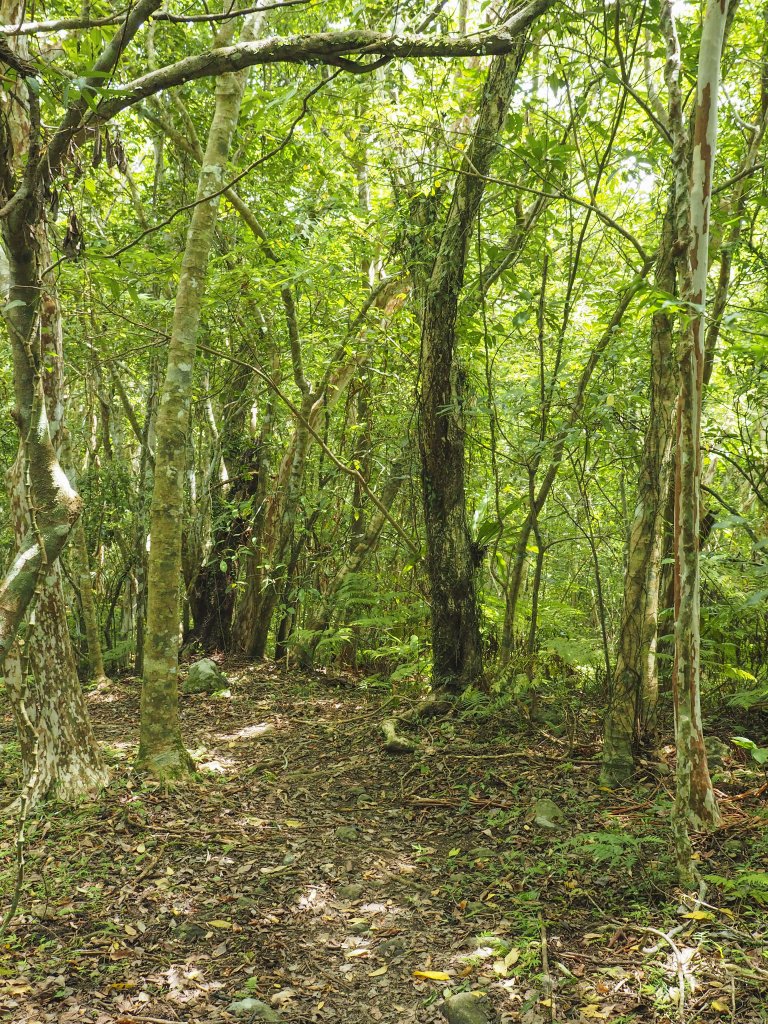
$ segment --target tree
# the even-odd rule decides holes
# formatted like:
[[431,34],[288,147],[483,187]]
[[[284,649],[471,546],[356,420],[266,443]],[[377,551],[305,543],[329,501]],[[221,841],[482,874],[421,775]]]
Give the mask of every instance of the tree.
[[475,128],[459,169],[449,210],[438,240],[433,264],[427,263],[427,278],[417,289],[421,304],[421,344],[419,368],[419,441],[427,551],[426,559],[430,584],[434,687],[454,694],[481,680],[483,667],[475,578],[483,554],[472,543],[467,522],[465,487],[464,403],[467,399],[466,377],[456,350],[456,323],[459,297],[464,278],[469,242],[492,160],[526,50],[525,39],[520,39],[513,54],[495,59],[490,66],[478,108]]
[[[165,380],[160,396],[156,427],[156,449],[153,497],[150,519],[150,547],[148,579],[147,637],[144,657],[139,764],[159,777],[172,777],[185,774],[192,766],[182,742],[178,719],[179,581],[181,565],[181,519],[190,404],[197,336],[206,271],[221,190],[244,91],[246,72],[218,77],[214,111],[198,183],[197,202],[192,213],[176,299]],[[222,46],[231,40],[235,23],[228,22],[218,35],[217,43]],[[248,21],[243,29],[244,42],[252,35],[254,24]]]
[[690,846],[687,829],[689,822],[695,827],[712,826],[719,821],[719,813],[709,774],[701,718],[700,693],[700,578],[701,428],[706,326],[705,320],[713,173],[717,146],[720,63],[728,12],[728,0],[709,0],[705,11],[700,45],[689,184],[688,252],[682,293],[688,308],[681,329],[678,348],[680,379],[676,416],[674,554],[675,558],[675,661],[673,674],[677,760],[675,808],[673,826],[678,862],[683,879],[690,877]]

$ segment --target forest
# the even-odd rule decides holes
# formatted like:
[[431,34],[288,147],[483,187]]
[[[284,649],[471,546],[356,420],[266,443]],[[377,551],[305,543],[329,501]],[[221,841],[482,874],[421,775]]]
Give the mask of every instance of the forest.
[[0,1020],[15,1024],[224,1024],[237,1021],[449,1024],[768,1023],[768,4],[763,0],[98,0],[0,0],[0,461]]

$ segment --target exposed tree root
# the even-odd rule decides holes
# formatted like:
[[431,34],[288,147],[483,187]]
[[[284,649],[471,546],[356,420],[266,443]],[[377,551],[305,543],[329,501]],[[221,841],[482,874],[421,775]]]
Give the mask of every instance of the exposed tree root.
[[418,746],[417,741],[406,738],[397,733],[398,725],[412,726],[420,719],[434,718],[450,714],[453,708],[452,702],[444,698],[432,697],[427,700],[418,704],[410,710],[402,714],[385,719],[380,725],[385,738],[384,749],[387,753],[395,754],[414,753]]

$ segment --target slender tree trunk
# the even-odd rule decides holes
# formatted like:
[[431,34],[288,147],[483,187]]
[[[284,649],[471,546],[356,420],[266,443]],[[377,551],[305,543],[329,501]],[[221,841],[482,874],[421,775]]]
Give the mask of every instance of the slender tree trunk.
[[690,306],[679,341],[680,388],[677,403],[675,479],[674,550],[675,562],[675,662],[673,676],[677,758],[676,791],[673,826],[678,864],[684,881],[691,877],[688,823],[697,828],[717,824],[719,814],[709,774],[701,720],[700,697],[700,576],[699,553],[700,534],[701,424],[705,344],[705,319],[712,184],[717,141],[717,117],[720,64],[729,0],[707,0],[700,46],[690,183],[689,248],[683,295]]
[[154,484],[154,456],[156,437],[158,374],[157,362],[153,358],[150,367],[144,423],[138,432],[141,444],[139,467],[139,490],[136,513],[133,527],[132,554],[135,566],[136,590],[136,632],[134,662],[134,670],[139,677],[143,677],[146,633],[148,555],[147,544],[149,515]]
[[[626,312],[641,286],[650,268],[650,262],[641,268],[636,278],[624,288],[611,318],[585,364],[578,381],[565,422],[553,439],[552,453],[546,470],[533,499],[528,513],[519,530],[510,564],[510,572],[506,587],[505,604],[505,616],[502,639],[502,660],[507,663],[512,653],[514,638],[514,625],[525,569],[530,535],[533,529],[534,518],[540,515],[557,478],[564,454],[566,442],[582,413],[587,394],[587,390],[593,374],[605,352],[614,338]],[[532,466],[534,473],[538,468],[538,460]]]
[[[184,775],[192,766],[183,744],[178,721],[178,660],[180,617],[179,590],[181,563],[181,532],[186,446],[197,335],[209,253],[218,211],[218,199],[198,203],[193,210],[182,264],[168,354],[168,363],[157,416],[155,477],[150,520],[150,548],[148,572],[148,602],[138,764],[161,778]],[[245,72],[221,76],[217,81],[215,107],[198,185],[198,199],[215,193],[221,188],[228,160],[230,145],[237,124],[246,76]],[[232,30],[230,25],[220,35],[219,43],[228,43]]]
[[73,532],[72,545],[72,564],[76,572],[85,632],[88,662],[88,679],[97,684],[109,683],[104,666],[98,616],[94,595],[90,564],[85,533],[81,519],[79,519]]
[[[673,413],[677,387],[673,348],[673,316],[664,311],[654,313],[651,329],[651,369],[649,418],[644,440],[635,509],[628,540],[623,603],[615,665],[610,682],[609,706],[605,722],[602,777],[603,785],[614,786],[625,782],[634,770],[634,760],[642,726],[658,697],[658,679],[656,655],[666,500],[672,476]],[[655,277],[656,286],[669,294],[676,293],[676,273],[673,249],[676,234],[676,200],[673,186],[665,217]]]
[[466,396],[464,376],[456,351],[456,322],[470,239],[485,188],[485,184],[526,49],[526,41],[521,39],[512,54],[492,60],[480,101],[474,132],[463,158],[429,278],[420,290],[422,302],[420,381],[418,400],[422,490],[427,543],[427,567],[430,585],[433,680],[434,688],[455,694],[482,679],[483,665],[475,580],[479,558],[472,544],[467,521],[465,486],[464,403]]

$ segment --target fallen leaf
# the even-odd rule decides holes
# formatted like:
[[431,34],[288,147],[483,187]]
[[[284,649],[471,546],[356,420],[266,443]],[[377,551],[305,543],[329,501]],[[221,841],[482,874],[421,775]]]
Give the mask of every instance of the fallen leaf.
[[718,1013],[726,1013],[730,1011],[730,1007],[728,1003],[724,1000],[720,999],[716,999],[711,1002],[710,1007]]
[[387,973],[388,969],[388,965],[384,965],[384,966],[374,971],[369,973],[367,976],[373,978],[382,976]]
[[517,948],[512,948],[509,952],[504,959],[504,963],[507,968],[515,964],[518,960],[520,956],[520,950]]
[[226,929],[231,930],[233,927],[232,923],[224,920],[213,920],[207,922],[208,926],[219,929]]
[[697,910],[680,915],[684,918],[698,921],[711,920],[715,920],[715,915],[709,911]]
[[413,973],[415,977],[424,978],[429,980],[442,981],[450,980],[450,975],[443,971],[414,971]]

